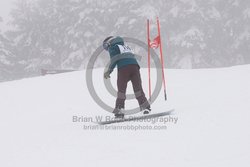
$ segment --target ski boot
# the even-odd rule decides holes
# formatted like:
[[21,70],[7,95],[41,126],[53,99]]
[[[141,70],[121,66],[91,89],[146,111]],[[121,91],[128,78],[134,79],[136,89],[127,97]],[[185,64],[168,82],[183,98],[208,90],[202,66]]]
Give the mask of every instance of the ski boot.
[[124,113],[122,113],[122,109],[123,111],[122,107],[121,109],[117,108],[115,108],[113,112],[115,116],[115,119],[123,119],[124,117]]
[[143,114],[145,115],[150,114],[151,110],[150,106],[149,106],[143,110]]

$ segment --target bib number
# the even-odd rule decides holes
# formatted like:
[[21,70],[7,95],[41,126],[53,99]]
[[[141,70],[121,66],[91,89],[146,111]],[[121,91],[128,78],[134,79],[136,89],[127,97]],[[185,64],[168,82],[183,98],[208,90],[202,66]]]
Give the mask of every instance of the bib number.
[[124,45],[118,45],[119,49],[121,54],[126,53],[133,53],[132,49],[128,46]]

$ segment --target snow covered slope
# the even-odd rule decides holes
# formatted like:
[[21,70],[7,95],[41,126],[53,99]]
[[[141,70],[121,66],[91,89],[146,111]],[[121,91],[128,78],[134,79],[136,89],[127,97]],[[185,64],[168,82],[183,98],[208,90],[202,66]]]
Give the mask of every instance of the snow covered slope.
[[[73,117],[93,118],[97,115],[110,115],[99,107],[90,96],[86,86],[85,77],[85,71],[27,79],[11,82],[0,83],[0,130],[1,134],[0,143],[0,166],[7,167],[84,167],[91,167],[104,166],[117,167],[140,166],[144,167],[161,166],[181,167],[185,166],[200,167],[233,167],[238,166],[245,167],[249,166],[250,160],[250,107],[250,66],[239,66],[230,68],[218,69],[188,70],[166,70],[169,102],[164,102],[162,92],[158,97],[157,102],[152,105],[153,112],[161,111],[173,105],[176,110],[175,114],[167,118],[169,122],[153,122],[129,122],[108,126],[106,130],[85,130],[86,126],[98,128],[95,124],[89,121],[81,122],[73,122]],[[94,75],[97,91],[107,104],[114,105],[114,97],[108,94],[101,81],[103,69],[96,69]],[[115,130],[118,126],[125,128],[159,127],[167,127],[167,129],[155,130]],[[142,70],[142,77],[146,92],[146,70]],[[111,79],[114,86],[116,74],[113,74]],[[129,101],[128,106],[134,106],[137,102]],[[129,92],[133,92],[129,86]]]

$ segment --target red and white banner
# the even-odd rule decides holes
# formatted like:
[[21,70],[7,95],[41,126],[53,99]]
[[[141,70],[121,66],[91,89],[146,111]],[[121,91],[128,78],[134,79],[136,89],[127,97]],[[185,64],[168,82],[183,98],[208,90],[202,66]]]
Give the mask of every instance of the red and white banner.
[[154,49],[157,49],[159,47],[160,43],[160,36],[158,36],[152,41],[150,41],[150,47]]

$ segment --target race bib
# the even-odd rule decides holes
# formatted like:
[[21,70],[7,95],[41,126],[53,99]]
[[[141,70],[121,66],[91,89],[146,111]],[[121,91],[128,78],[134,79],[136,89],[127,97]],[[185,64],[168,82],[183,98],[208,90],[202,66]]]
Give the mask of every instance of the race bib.
[[118,45],[120,52],[120,54],[127,53],[133,53],[132,49],[128,46],[124,45]]

